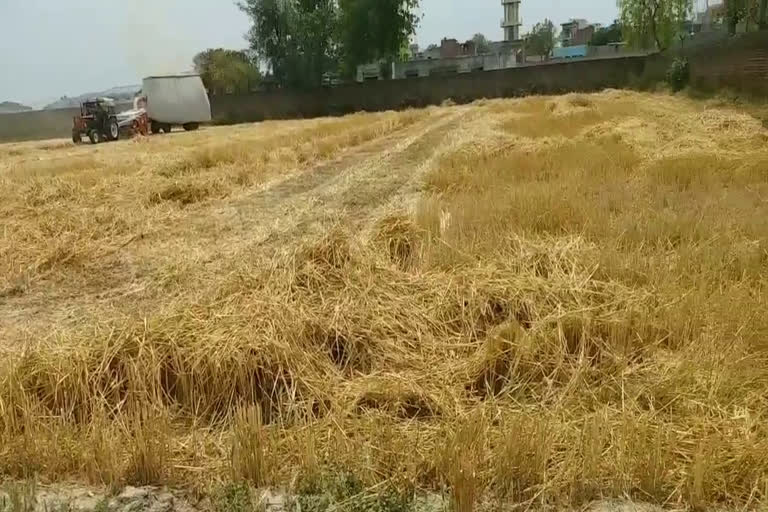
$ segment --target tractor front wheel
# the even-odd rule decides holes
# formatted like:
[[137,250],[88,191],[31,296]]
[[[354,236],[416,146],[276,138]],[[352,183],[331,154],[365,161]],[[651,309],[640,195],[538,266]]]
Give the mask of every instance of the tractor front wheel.
[[98,144],[102,141],[102,137],[101,133],[97,130],[94,129],[90,131],[88,135],[90,140],[92,144]]
[[72,139],[73,143],[77,144],[81,144],[82,142],[82,134],[77,130],[73,130],[72,135]]

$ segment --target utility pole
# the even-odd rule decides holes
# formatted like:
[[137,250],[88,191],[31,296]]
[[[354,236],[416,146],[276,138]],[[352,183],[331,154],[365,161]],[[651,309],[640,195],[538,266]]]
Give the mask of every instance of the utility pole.
[[761,0],[759,15],[759,26],[760,30],[764,30],[768,29],[768,18],[767,20],[768,12],[768,0]]

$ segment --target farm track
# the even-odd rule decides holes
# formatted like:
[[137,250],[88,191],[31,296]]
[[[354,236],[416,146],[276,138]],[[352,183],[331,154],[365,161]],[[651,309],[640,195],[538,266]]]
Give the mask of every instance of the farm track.
[[108,279],[95,286],[80,287],[74,283],[58,283],[54,293],[43,281],[33,286],[24,295],[0,297],[0,318],[6,319],[0,327],[0,335],[10,339],[26,338],[30,340],[49,334],[53,329],[76,324],[100,314],[104,309],[143,314],[156,308],[163,301],[162,292],[157,289],[157,272],[181,253],[185,254],[191,265],[203,267],[211,277],[223,272],[222,267],[244,251],[254,251],[270,256],[289,251],[302,241],[322,233],[332,225],[342,225],[351,232],[361,232],[372,225],[388,204],[402,202],[402,195],[418,193],[418,182],[425,165],[441,148],[441,143],[467,119],[467,109],[454,108],[429,115],[415,123],[386,135],[345,150],[335,158],[289,172],[254,188],[248,188],[236,195],[203,203],[183,211],[172,226],[160,226],[153,232],[135,233],[126,245],[101,257]]
[[324,162],[272,183],[261,190],[249,193],[231,202],[211,220],[217,224],[231,226],[230,236],[265,248],[271,252],[293,245],[297,241],[321,232],[330,225],[340,223],[353,232],[373,221],[377,207],[394,200],[406,185],[418,179],[420,169],[436,152],[447,135],[458,127],[462,111],[453,111],[446,114],[435,115],[383,138],[372,141],[352,150],[333,161]]

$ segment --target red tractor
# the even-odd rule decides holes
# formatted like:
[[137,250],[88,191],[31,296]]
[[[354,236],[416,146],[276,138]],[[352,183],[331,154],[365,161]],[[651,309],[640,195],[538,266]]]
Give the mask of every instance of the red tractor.
[[97,144],[104,141],[116,141],[124,133],[147,135],[149,131],[149,122],[145,111],[142,109],[116,114],[114,101],[108,98],[100,98],[93,101],[86,101],[81,104],[81,112],[79,116],[75,116],[73,120],[72,141],[77,144],[82,143],[84,135],[88,137],[92,144]]

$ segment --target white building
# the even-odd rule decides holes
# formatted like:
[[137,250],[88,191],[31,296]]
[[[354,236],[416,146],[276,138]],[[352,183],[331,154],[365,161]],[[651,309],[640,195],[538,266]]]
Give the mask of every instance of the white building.
[[520,6],[521,0],[500,0],[504,9],[504,18],[500,25],[504,30],[504,41],[516,41],[520,39],[520,28],[522,24],[520,17]]

